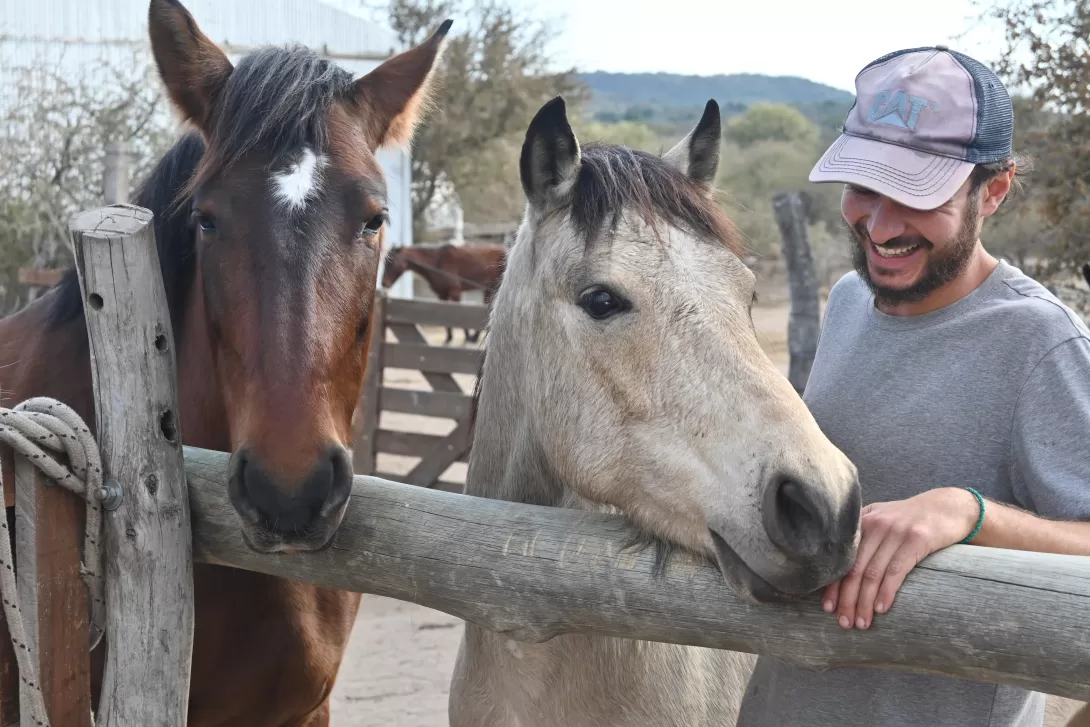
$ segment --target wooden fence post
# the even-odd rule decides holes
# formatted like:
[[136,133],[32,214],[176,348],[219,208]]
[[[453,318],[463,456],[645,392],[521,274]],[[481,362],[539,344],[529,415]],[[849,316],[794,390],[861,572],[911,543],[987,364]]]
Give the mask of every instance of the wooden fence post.
[[378,397],[383,377],[383,364],[382,357],[386,328],[385,313],[386,293],[379,290],[374,297],[368,356],[364,384],[355,415],[355,427],[353,447],[353,471],[358,474],[372,474],[375,470],[376,450],[375,433],[378,427],[379,411]]
[[130,177],[129,164],[129,146],[127,141],[115,141],[107,144],[105,152],[103,182],[103,194],[105,205],[119,204],[128,202]]
[[820,331],[820,305],[816,272],[809,239],[807,217],[802,196],[798,191],[779,192],[773,196],[774,215],[782,237],[782,248],[788,275],[791,305],[788,329],[788,343],[790,358],[788,379],[800,395],[805,388],[816,352]]
[[152,212],[136,206],[117,205],[81,212],[69,221],[73,248],[85,305],[96,406],[97,435],[106,479],[115,479],[122,489],[122,502],[116,510],[104,513],[108,653],[98,720],[99,727],[146,725],[181,727],[186,724],[194,618],[190,517],[179,426],[174,341],[155,243]]
[[[88,593],[80,575],[84,504],[77,496],[48,482],[47,478],[25,457],[17,456],[15,460],[17,578],[26,637],[37,659],[44,705],[51,723],[57,727],[92,727],[91,714]],[[21,727],[35,727],[29,710],[23,708],[21,716]],[[21,683],[21,704],[28,705],[29,693]]]

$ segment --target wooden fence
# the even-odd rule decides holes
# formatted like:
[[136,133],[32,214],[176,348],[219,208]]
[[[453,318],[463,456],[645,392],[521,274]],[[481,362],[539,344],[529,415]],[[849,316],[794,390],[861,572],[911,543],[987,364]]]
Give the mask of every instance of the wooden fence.
[[[375,324],[372,331],[370,356],[364,387],[356,417],[354,469],[357,474],[374,475],[390,480],[460,492],[462,484],[440,478],[453,463],[467,461],[472,441],[471,421],[473,402],[471,389],[467,392],[453,374],[478,375],[484,351],[474,347],[452,347],[430,344],[425,336],[424,326],[484,329],[487,319],[487,308],[482,305],[390,298],[380,291],[376,298]],[[443,435],[406,431],[383,426],[382,412],[406,414],[454,421],[453,428]],[[387,373],[390,368],[419,372],[430,389],[417,390],[389,385]],[[379,454],[420,458],[407,474],[379,470]]]
[[[359,475],[335,547],[312,553],[258,554],[245,546],[226,488],[228,454],[181,446],[172,422],[178,408],[170,327],[147,210],[125,206],[78,215],[73,229],[94,362],[96,417],[105,475],[123,482],[124,498],[105,518],[109,650],[98,725],[184,725],[193,627],[192,561],[196,560],[419,603],[523,640],[539,641],[567,632],[595,633],[764,654],[812,668],[870,666],[998,682],[1083,700],[1090,699],[1090,559],[958,545],[927,558],[907,576],[895,606],[868,631],[843,631],[821,609],[816,596],[789,604],[750,606],[739,602],[713,565],[681,552],[670,559],[662,575],[653,575],[654,552],[624,549],[632,535],[620,517],[488,500]],[[451,387],[451,373],[476,373],[480,352],[427,346],[420,325],[482,327],[481,313],[466,306],[380,299],[368,384],[356,425],[366,442],[355,466],[371,470],[382,451],[419,453],[422,463],[402,479],[430,484],[471,445],[462,435],[407,440],[378,425],[383,411],[422,414],[454,419],[457,433],[470,412],[468,395]],[[17,461],[20,600],[34,626],[47,700],[56,727],[89,725],[87,680],[87,609],[77,571],[79,504],[44,484],[28,463]],[[376,371],[407,367],[423,372],[433,390],[394,394]],[[10,665],[0,654],[0,726],[16,724]]]

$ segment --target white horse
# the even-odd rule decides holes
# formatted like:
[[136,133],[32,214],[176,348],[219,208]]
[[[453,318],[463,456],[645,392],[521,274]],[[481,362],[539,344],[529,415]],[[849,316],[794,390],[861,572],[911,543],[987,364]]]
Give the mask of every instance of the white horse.
[[[759,346],[750,313],[756,278],[740,260],[734,229],[711,198],[719,160],[721,122],[718,106],[710,101],[699,124],[663,158],[620,147],[580,147],[567,120],[563,99],[554,99],[541,109],[528,129],[521,157],[521,178],[528,206],[491,311],[489,345],[479,385],[478,417],[467,481],[467,494],[511,501],[621,513],[654,540],[709,557],[740,596],[751,602],[809,593],[844,575],[855,559],[860,511],[860,491],[854,466],[820,431],[809,410]],[[733,724],[755,657],[727,651],[577,634],[564,635],[536,645],[517,642],[467,623],[454,674],[449,704],[451,727],[720,727]]]

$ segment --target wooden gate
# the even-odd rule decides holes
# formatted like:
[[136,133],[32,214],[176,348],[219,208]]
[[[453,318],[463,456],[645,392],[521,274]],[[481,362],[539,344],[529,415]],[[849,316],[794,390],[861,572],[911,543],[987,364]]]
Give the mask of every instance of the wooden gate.
[[[484,355],[483,348],[431,345],[426,338],[424,326],[483,329],[487,321],[487,307],[482,305],[390,298],[380,291],[376,297],[376,311],[365,383],[356,416],[354,444],[354,469],[356,473],[433,488],[461,492],[463,483],[439,479],[453,463],[467,461],[471,443],[472,388],[460,385],[453,374],[477,375]],[[454,427],[445,436],[387,427],[383,421],[383,412],[417,415],[454,421]],[[420,372],[430,390],[390,386],[389,368]],[[396,473],[379,469],[380,454],[420,458],[406,474]]]

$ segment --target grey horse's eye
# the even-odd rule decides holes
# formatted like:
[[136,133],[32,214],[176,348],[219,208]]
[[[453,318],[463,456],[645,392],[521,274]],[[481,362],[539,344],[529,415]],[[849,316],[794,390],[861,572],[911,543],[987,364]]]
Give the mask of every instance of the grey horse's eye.
[[603,320],[630,309],[630,304],[623,297],[607,289],[600,287],[594,287],[586,291],[580,296],[579,305],[588,315],[597,320]]

